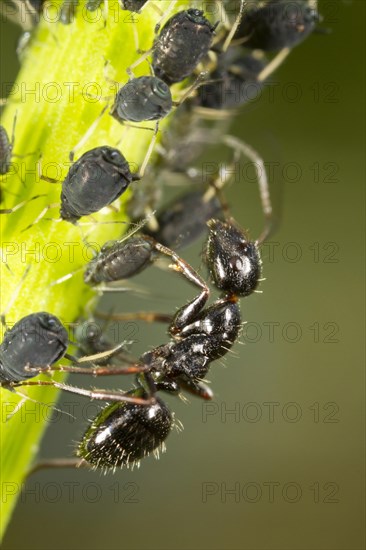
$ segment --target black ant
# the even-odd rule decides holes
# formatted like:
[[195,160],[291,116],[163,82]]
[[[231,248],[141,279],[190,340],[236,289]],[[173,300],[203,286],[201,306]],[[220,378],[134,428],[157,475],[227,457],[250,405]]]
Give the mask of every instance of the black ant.
[[[209,234],[204,250],[204,259],[214,286],[221,291],[221,297],[210,306],[206,307],[210,292],[209,286],[193,268],[173,251],[145,236],[135,237],[125,241],[125,247],[129,247],[131,264],[120,262],[131,275],[140,269],[140,247],[147,245],[148,252],[158,252],[169,256],[172,262],[170,267],[199,289],[198,295],[169,318],[169,329],[170,341],[143,354],[138,361],[125,368],[97,367],[90,369],[77,366],[70,367],[67,371],[100,375],[135,372],[137,387],[119,397],[120,404],[110,397],[113,402],[102,409],[84,435],[77,449],[77,458],[67,465],[89,465],[106,469],[132,464],[151,452],[158,453],[175,422],[165,403],[156,396],[159,391],[177,394],[186,391],[205,399],[212,399],[213,394],[203,382],[212,362],[224,356],[238,339],[242,323],[240,311],[239,299],[253,293],[259,284],[261,273],[260,245],[268,236],[270,229],[271,206],[267,189],[262,186],[260,190],[266,221],[265,229],[258,241],[250,241],[244,232],[230,216],[224,221],[213,218],[208,223]],[[135,316],[146,321],[163,320],[160,314],[148,313]],[[101,268],[105,281],[107,264],[112,258],[106,257]],[[122,318],[135,318],[134,314],[121,315]],[[85,391],[84,395],[94,396],[93,390]],[[55,460],[55,465],[66,465]],[[120,319],[118,314],[110,318]],[[227,144],[236,139],[229,138]],[[100,392],[94,394],[100,399]],[[224,211],[228,209],[223,202]],[[136,258],[134,263],[133,252]]]

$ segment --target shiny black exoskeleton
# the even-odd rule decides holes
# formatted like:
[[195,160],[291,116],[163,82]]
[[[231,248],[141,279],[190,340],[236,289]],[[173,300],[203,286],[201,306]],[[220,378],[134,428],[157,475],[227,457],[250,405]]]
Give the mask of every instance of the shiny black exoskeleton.
[[[120,467],[124,465],[133,464],[155,450],[162,447],[164,441],[169,434],[173,424],[173,417],[164,402],[157,398],[155,403],[148,407],[138,405],[130,403],[114,403],[105,407],[102,411],[94,420],[84,435],[77,449],[77,455],[95,467],[99,467],[104,469]],[[137,389],[129,392],[130,396],[144,397],[146,394],[143,389]]]
[[210,229],[205,252],[205,261],[210,267],[210,274],[215,285],[220,290],[233,295],[244,297],[249,295],[254,291],[257,286],[261,271],[261,263],[260,256],[257,244],[247,240],[242,230],[232,223],[223,222],[218,220],[210,220],[208,223]]
[[0,125],[0,175],[5,175],[9,170],[11,163],[13,147],[14,138],[10,141],[7,133],[4,127]]
[[[261,262],[257,243],[248,241],[244,233],[232,220],[224,222],[212,218],[208,223],[209,233],[204,258],[213,282],[224,294],[210,306],[205,308],[209,295],[209,288],[193,268],[172,251],[157,243],[154,248],[172,259],[172,268],[180,273],[192,284],[200,289],[199,294],[176,312],[169,327],[170,341],[143,354],[137,364],[141,371],[137,379],[140,388],[126,394],[130,396],[135,392],[143,392],[146,397],[154,398],[154,402],[149,406],[127,405],[109,405],[98,414],[84,435],[77,451],[78,456],[93,466],[107,469],[132,464],[160,447],[170,431],[171,416],[165,404],[156,398],[156,392],[163,391],[175,394],[185,390],[206,399],[212,399],[212,394],[202,381],[207,374],[212,362],[224,356],[237,340],[241,326],[239,296],[247,296],[256,289],[260,275]],[[131,248],[137,253],[141,246]],[[141,238],[132,236],[129,241]]]
[[209,81],[199,88],[197,91],[196,105],[210,109],[221,110],[237,108],[257,97],[263,84],[256,79],[265,66],[265,62],[249,54],[245,54],[241,48],[230,48],[227,52],[222,53],[218,55],[217,64],[215,70],[210,74]]
[[75,223],[80,217],[97,212],[112,203],[127,189],[129,184],[138,177],[131,174],[128,163],[124,157],[118,150],[108,146],[101,146],[86,152],[72,165],[62,185],[60,214],[62,219]]
[[142,7],[146,4],[147,0],[120,0],[121,8],[132,12],[139,12]]
[[164,26],[160,32],[153,46],[152,61],[152,65],[155,75],[163,80],[169,85],[183,80],[187,77],[191,75],[198,64],[207,54],[211,46],[216,25],[212,25],[205,17],[202,10],[196,9],[189,9],[180,12],[171,17]]
[[126,121],[137,122],[155,120],[159,120],[167,115],[171,110],[173,105],[171,93],[169,87],[165,82],[158,78],[153,76],[144,76],[132,79],[119,90],[116,96],[115,101],[110,114],[117,120],[121,122]]
[[26,370],[26,367],[43,368],[53,365],[55,363],[65,355],[68,344],[68,335],[66,330],[57,317],[46,312],[38,312],[26,316],[19,320],[11,329],[6,331],[2,342],[0,346],[0,384],[5,386],[9,383],[22,381],[37,375],[37,372]]
[[287,47],[292,48],[301,42],[314,31],[319,16],[316,10],[310,6],[307,0],[273,0],[262,6],[248,9],[242,19],[235,37],[245,39],[245,47],[269,51],[273,51]]

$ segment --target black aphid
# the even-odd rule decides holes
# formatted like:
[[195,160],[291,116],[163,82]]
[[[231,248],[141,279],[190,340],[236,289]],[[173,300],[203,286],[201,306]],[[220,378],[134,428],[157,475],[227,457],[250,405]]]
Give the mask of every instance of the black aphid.
[[263,6],[251,8],[247,11],[242,19],[235,37],[245,39],[244,45],[249,48],[260,49],[267,51],[275,51],[286,47],[291,48],[297,45],[313,32],[319,17],[315,8],[310,6],[308,0],[272,0]]
[[189,9],[180,12],[172,16],[163,27],[154,43],[152,57],[152,63],[154,74],[170,85],[176,82],[179,82],[191,75],[198,64],[207,54],[211,46],[216,25],[212,25],[204,15],[202,10],[196,9]]
[[68,344],[68,335],[66,330],[57,317],[46,312],[38,312],[26,316],[19,320],[11,329],[6,331],[2,342],[0,345],[0,383],[5,386],[9,383],[22,381],[37,376],[38,372],[27,370],[26,367],[45,368],[54,364],[65,355]]
[[75,223],[80,217],[97,212],[114,201],[126,190],[133,179],[138,178],[131,173],[126,159],[118,150],[108,146],[100,146],[85,153],[72,165],[62,185],[60,214],[62,219]]
[[132,79],[119,90],[116,96],[115,101],[110,114],[116,119],[121,122],[126,121],[140,122],[142,121],[159,120],[167,115],[171,110],[173,105],[171,93],[169,87],[165,82],[158,78],[153,76],[144,76]]

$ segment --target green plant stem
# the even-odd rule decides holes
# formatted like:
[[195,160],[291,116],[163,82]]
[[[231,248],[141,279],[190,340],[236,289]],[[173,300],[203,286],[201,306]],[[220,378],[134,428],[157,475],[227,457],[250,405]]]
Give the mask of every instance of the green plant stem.
[[[118,224],[105,224],[77,227],[59,219],[59,206],[48,208],[45,218],[24,231],[27,226],[33,223],[44,208],[60,201],[60,185],[47,183],[39,177],[39,166],[42,173],[59,180],[64,178],[70,165],[69,153],[104,108],[105,100],[93,96],[111,96],[115,91],[105,77],[105,72],[115,80],[124,83],[128,80],[125,69],[140,56],[136,51],[133,28],[138,31],[140,49],[148,49],[152,44],[155,25],[160,15],[149,5],[141,15],[137,15],[138,24],[134,25],[128,12],[119,10],[117,1],[109,1],[109,13],[105,23],[100,10],[89,17],[100,17],[96,23],[86,20],[86,11],[80,7],[75,21],[68,26],[57,22],[41,21],[26,52],[22,67],[4,113],[2,123],[10,134],[15,114],[17,115],[14,150],[17,155],[31,155],[23,157],[13,157],[12,171],[0,181],[5,197],[1,208],[11,208],[37,195],[45,195],[32,201],[10,214],[1,216],[2,261],[1,266],[1,312],[6,311],[6,323],[10,326],[29,313],[43,310],[57,315],[66,325],[75,321],[95,294],[83,284],[81,269],[92,255],[82,239],[87,233],[87,241],[101,246],[107,239],[118,238],[125,226]],[[0,447],[1,471],[1,515],[0,536],[4,533],[28,469],[36,457],[42,435],[47,426],[46,409],[29,401],[6,423],[6,418],[20,398],[4,388],[0,393],[1,402]],[[108,110],[99,122],[94,133],[77,154],[76,159],[85,151],[99,145],[117,146],[132,165],[132,171],[136,171],[143,159],[152,137],[152,131],[123,126],[109,116]],[[58,393],[52,388],[38,387],[22,391],[40,403],[54,403]],[[124,220],[123,207],[126,195],[122,195],[119,213],[107,208],[92,219],[102,221]],[[49,286],[53,281],[75,270],[79,270],[71,279],[59,285]],[[150,72],[145,61],[136,69],[136,76]],[[91,219],[83,218],[82,223]]]

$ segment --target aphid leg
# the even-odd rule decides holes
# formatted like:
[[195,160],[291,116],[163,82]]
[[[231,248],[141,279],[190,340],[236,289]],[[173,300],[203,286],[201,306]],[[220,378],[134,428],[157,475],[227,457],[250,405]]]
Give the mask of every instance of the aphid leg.
[[208,72],[206,71],[202,71],[197,77],[194,83],[185,90],[184,89],[182,90],[183,94],[180,98],[178,102],[173,102],[173,106],[179,107],[187,98],[191,97],[196,89],[206,83],[205,81],[208,74]]
[[292,50],[287,47],[279,51],[277,55],[267,64],[257,77],[257,82],[262,82],[266,80],[284,61]]
[[155,33],[156,35],[159,31],[161,26],[162,21],[168,17],[171,12],[174,8],[177,2],[177,0],[172,0],[169,5],[169,6],[164,12],[162,15],[162,16],[158,21],[155,26]]
[[[146,51],[142,53],[142,55],[132,64],[125,70],[131,79],[135,77],[133,70],[138,66],[150,56],[155,46]],[[172,0],[168,8],[164,12],[162,16],[158,21],[155,27],[155,31],[156,39],[158,40],[157,36],[162,22],[170,13],[174,8],[174,7],[178,0]],[[136,34],[135,36],[135,42],[137,39],[136,50],[138,52],[140,52],[138,41],[138,36],[136,40]],[[136,33],[135,25],[134,27],[134,32]]]
[[157,140],[157,136],[159,129],[159,121],[157,121],[155,127],[154,133],[149,146],[143,162],[140,169],[138,173],[135,177],[135,179],[142,179],[151,156],[154,150],[155,144]]

